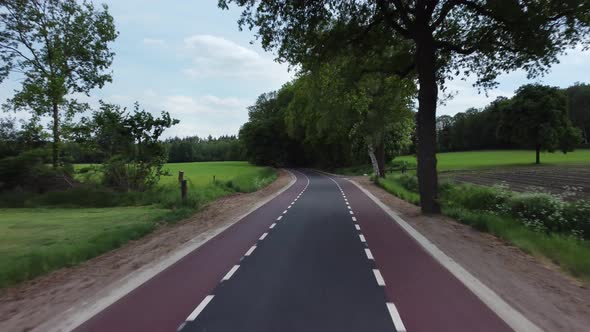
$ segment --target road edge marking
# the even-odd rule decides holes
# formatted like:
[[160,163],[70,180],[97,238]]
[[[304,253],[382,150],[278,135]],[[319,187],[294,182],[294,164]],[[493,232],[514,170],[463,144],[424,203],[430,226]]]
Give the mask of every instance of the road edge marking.
[[429,254],[444,267],[505,322],[513,329],[517,332],[543,332],[543,330],[533,323],[520,312],[515,309],[511,306],[496,293],[469,272],[458,263],[448,256],[404,220],[395,212],[370,192],[355,181],[351,179],[346,179],[358,188],[383,210],[409,235]]
[[152,278],[174,264],[218,235],[277,197],[282,194],[290,188],[296,183],[297,179],[294,173],[290,170],[286,169],[281,169],[288,173],[292,180],[276,192],[270,195],[253,205],[251,209],[220,227],[208,230],[196,236],[192,239],[169,255],[156,262],[150,263],[127,275],[107,285],[104,290],[95,294],[84,300],[74,303],[72,307],[58,314],[53,318],[34,328],[32,331],[55,332],[70,331],[78,327]]

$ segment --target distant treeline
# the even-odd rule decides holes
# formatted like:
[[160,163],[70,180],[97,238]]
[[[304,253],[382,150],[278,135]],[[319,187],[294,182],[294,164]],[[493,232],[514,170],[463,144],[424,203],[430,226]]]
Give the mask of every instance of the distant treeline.
[[[523,146],[515,142],[502,132],[502,121],[510,108],[511,98],[500,97],[482,109],[471,108],[463,112],[458,113],[453,116],[444,115],[437,117],[437,148],[439,152],[474,150],[488,149],[531,148],[527,145]],[[590,143],[590,84],[581,84],[577,83],[561,91],[567,99],[569,118],[573,126],[577,127],[580,131],[585,144]]]
[[204,139],[196,136],[181,138],[176,137],[165,140],[164,144],[168,152],[168,162],[189,162],[212,161],[228,161],[245,160],[244,150],[241,145],[240,141],[237,137],[233,136],[222,136],[215,138],[210,136]]

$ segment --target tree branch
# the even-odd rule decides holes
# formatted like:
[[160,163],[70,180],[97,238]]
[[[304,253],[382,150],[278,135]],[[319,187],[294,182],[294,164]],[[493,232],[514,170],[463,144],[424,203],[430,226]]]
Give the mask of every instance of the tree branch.
[[433,31],[437,28],[443,23],[450,11],[456,7],[460,2],[460,0],[448,0],[448,1],[444,3],[438,16],[431,26],[431,31]]

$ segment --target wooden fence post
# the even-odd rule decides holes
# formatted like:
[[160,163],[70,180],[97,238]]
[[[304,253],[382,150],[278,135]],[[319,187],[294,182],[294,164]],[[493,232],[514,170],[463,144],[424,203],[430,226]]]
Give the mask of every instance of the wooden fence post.
[[180,170],[179,172],[178,179],[179,183],[183,183],[182,182],[184,179],[184,171]]
[[187,193],[187,180],[182,180],[181,183],[181,195],[182,201],[186,201]]

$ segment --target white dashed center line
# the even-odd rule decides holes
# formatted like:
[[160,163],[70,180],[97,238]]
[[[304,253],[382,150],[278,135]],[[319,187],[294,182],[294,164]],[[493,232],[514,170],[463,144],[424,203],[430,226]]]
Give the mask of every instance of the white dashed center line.
[[245,256],[250,256],[252,253],[256,248],[256,246],[252,246],[245,254]]
[[272,223],[274,224],[271,224],[269,228],[272,229],[276,226],[276,223]]
[[353,221],[357,221],[356,217],[353,216],[352,219]]
[[265,233],[258,239],[260,240],[264,240],[264,239],[268,234],[269,233]]
[[287,210],[285,210],[284,209],[283,214],[286,214],[287,212]]
[[396,329],[399,332],[405,332],[407,331],[399,314],[397,310],[397,309],[393,303],[386,303],[388,310],[393,321]]
[[238,265],[236,265],[232,267],[228,273],[224,276],[222,280],[224,281],[229,280],[232,276],[238,269],[240,266]]
[[361,241],[361,242],[365,243],[366,241],[365,237],[363,236],[365,235],[360,234],[359,237]]
[[374,258],[371,251],[369,250],[371,249],[365,249],[365,252],[368,259],[373,260],[374,260]]
[[385,282],[379,270],[377,269],[373,269],[373,272],[375,276],[377,283],[380,286],[385,286]]
[[281,220],[283,216],[280,216],[275,220],[280,221]]
[[353,211],[349,211],[349,212],[352,216],[354,213]]
[[194,321],[194,320],[202,311],[211,300],[212,300],[214,296],[212,295],[207,295],[203,300],[186,319],[188,321]]
[[357,224],[355,224],[355,228],[358,230],[360,230],[360,226]]

